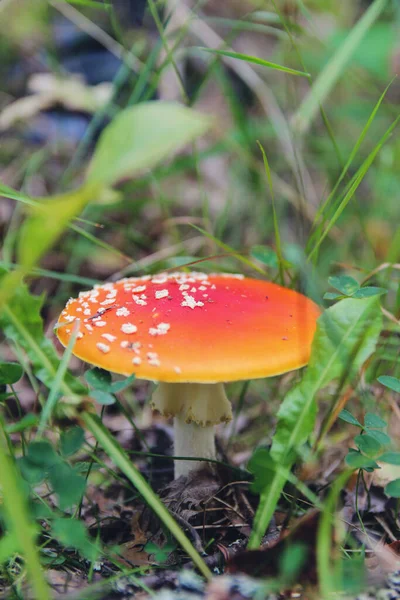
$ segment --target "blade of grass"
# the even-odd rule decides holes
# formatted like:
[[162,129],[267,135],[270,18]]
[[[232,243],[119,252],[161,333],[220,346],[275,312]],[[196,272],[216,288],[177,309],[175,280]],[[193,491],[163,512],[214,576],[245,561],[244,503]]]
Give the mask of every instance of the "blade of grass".
[[274,232],[275,236],[276,248],[276,252],[278,260],[278,264],[280,280],[281,284],[284,285],[284,273],[282,248],[279,227],[275,204],[275,198],[272,180],[271,173],[267,157],[265,151],[263,147],[259,141],[256,141],[262,153],[264,165],[265,170],[270,190],[273,218]]
[[118,443],[112,436],[97,416],[91,413],[85,412],[81,417],[87,428],[92,434],[107,454],[121,470],[139,492],[149,506],[157,515],[173,536],[185,551],[202,574],[208,580],[212,579],[212,574],[202,558],[195,549],[185,534],[140,473],[131,462],[124,451]]
[[347,205],[354,195],[360,184],[364,178],[369,168],[375,159],[378,153],[389,137],[397,125],[400,119],[400,114],[387,130],[378,143],[360,167],[350,182],[348,187],[348,191],[340,202],[328,224],[309,254],[307,260],[310,261],[317,252],[321,244],[340,216]]
[[34,597],[41,600],[51,600],[50,590],[44,577],[39,558],[38,550],[35,543],[35,525],[30,519],[27,505],[25,497],[22,491],[23,486],[18,473],[15,468],[7,452],[4,442],[4,427],[1,421],[0,448],[0,478],[2,490],[2,498],[8,519],[7,519],[10,529],[17,540],[19,552],[24,556],[26,567],[31,584]]
[[338,575],[332,567],[332,541],[334,537],[332,532],[335,507],[348,479],[352,474],[351,469],[343,471],[334,482],[327,499],[324,503],[323,509],[317,533],[316,555],[317,561],[318,579],[320,587],[321,598],[333,598],[334,592],[338,592],[338,586],[334,583],[338,581]]
[[264,270],[256,265],[250,260],[245,257],[241,254],[236,251],[228,245],[224,243],[219,240],[214,236],[205,230],[191,223],[190,226],[197,230],[205,236],[213,241],[216,245],[220,247],[225,251],[229,253],[240,261],[244,264],[258,272],[263,275],[266,274]]
[[[380,106],[394,80],[394,78],[384,90],[373,109],[363,129],[352,150],[348,159],[341,172],[341,173],[332,190],[323,204],[318,210],[315,216],[315,222],[319,220],[326,211],[340,184],[346,175],[353,161],[359,150],[361,145],[371,126],[374,120]],[[314,236],[310,238],[309,243],[313,243]],[[318,232],[316,231],[316,237],[318,237]]]
[[197,49],[210,53],[228,57],[236,59],[255,64],[293,75],[307,77],[311,74],[304,72],[287,67],[250,55],[235,52],[209,48],[205,47],[197,47]]
[[[9,321],[13,322],[13,325],[20,335],[24,338],[25,342],[29,347],[32,352],[34,352],[46,371],[53,377],[55,377],[57,372],[51,361],[41,347],[37,340],[33,338],[33,337],[24,325],[14,313],[10,305],[6,305],[1,308],[6,314]],[[64,380],[61,385],[61,389],[64,394],[69,397],[77,397],[76,393],[71,389]]]
[[69,362],[71,358],[76,339],[79,332],[80,325],[80,321],[78,318],[73,325],[71,337],[60,362],[54,378],[53,384],[46,402],[41,412],[39,424],[36,436],[37,438],[41,438],[48,422],[55,407],[59,396],[60,390],[64,381],[65,375],[67,371]]
[[[34,268],[27,272],[27,275],[45,277],[62,281],[84,285],[92,287],[97,284],[100,284],[100,280],[88,278],[50,270],[41,268]],[[13,270],[19,267],[19,265],[15,263],[11,263],[4,261],[0,261],[0,267]]]
[[369,7],[353,28],[342,44],[329,61],[302,102],[292,119],[292,125],[296,132],[303,135],[307,132],[314,118],[327,97],[331,92],[338,79],[342,74],[347,64],[368,31],[387,5],[387,0],[375,0]]

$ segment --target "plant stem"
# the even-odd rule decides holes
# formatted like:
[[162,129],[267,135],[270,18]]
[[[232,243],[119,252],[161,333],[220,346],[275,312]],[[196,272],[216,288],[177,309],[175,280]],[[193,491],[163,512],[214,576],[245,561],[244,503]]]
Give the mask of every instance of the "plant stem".
[[128,478],[142,496],[147,503],[154,511],[163,523],[192,560],[204,577],[209,580],[212,578],[212,574],[202,558],[192,545],[190,541],[140,473],[132,463],[122,448],[111,435],[96,415],[87,412],[82,414],[82,418],[86,426],[108,455],[120,469]]
[[19,550],[24,557],[27,570],[31,583],[34,597],[41,600],[51,600],[50,590],[44,577],[39,558],[38,550],[35,543],[35,526],[31,521],[29,516],[27,504],[22,492],[22,486],[19,480],[19,476],[10,457],[6,452],[4,436],[4,429],[0,433],[0,481],[3,500],[7,515],[7,520],[11,534],[16,538]]

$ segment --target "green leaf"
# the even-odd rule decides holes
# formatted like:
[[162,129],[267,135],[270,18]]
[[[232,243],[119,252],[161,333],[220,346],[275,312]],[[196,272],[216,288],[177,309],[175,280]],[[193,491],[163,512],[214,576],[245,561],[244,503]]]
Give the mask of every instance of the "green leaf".
[[262,66],[270,68],[290,74],[299,76],[310,77],[310,74],[302,71],[300,71],[287,67],[250,55],[235,52],[209,48],[205,47],[200,47],[197,49],[207,52],[218,55],[225,56],[236,59],[241,60]]
[[12,362],[0,362],[0,385],[11,385],[17,382],[21,378],[23,374],[23,370],[20,364]]
[[26,457],[22,457],[17,460],[18,466],[20,470],[22,476],[28,483],[32,485],[36,485],[41,482],[46,478],[47,474],[47,470],[42,467],[37,465],[33,463]]
[[33,464],[47,469],[53,466],[61,460],[50,443],[44,439],[43,441],[31,442],[28,446],[26,456],[27,459]]
[[19,545],[17,537],[12,533],[7,533],[2,535],[0,542],[0,565],[2,565],[10,559],[14,555],[18,553],[19,549]]
[[285,547],[282,554],[279,558],[279,573],[280,579],[286,586],[289,582],[293,582],[299,573],[309,554],[309,549],[306,542],[293,542]]
[[379,465],[373,460],[357,451],[350,450],[345,459],[346,464],[351,468],[359,469],[360,468],[368,470],[372,469],[379,468]]
[[365,430],[366,433],[380,443],[381,446],[387,446],[391,444],[391,440],[389,436],[385,433],[379,430],[366,427]]
[[278,261],[276,253],[271,247],[259,245],[256,245],[251,248],[250,253],[251,257],[256,259],[266,265],[274,268],[278,268]]
[[115,404],[116,400],[114,396],[108,392],[101,390],[94,390],[90,392],[90,397],[91,397],[96,400],[99,404],[104,405],[110,405]]
[[360,286],[357,281],[353,278],[345,275],[339,276],[333,276],[328,278],[328,281],[331,286],[339,291],[344,295],[349,296],[358,290]]
[[24,270],[32,269],[47,251],[57,240],[71,220],[79,215],[88,202],[94,198],[98,192],[97,188],[85,186],[75,191],[38,201],[36,206],[30,209],[30,214],[24,223],[18,238],[19,242],[17,251],[18,261]]
[[92,561],[96,560],[99,553],[99,549],[96,546],[90,539],[87,531],[82,521],[72,518],[58,518],[53,521],[52,528],[52,533],[63,545],[77,549],[85,558]]
[[80,475],[68,464],[64,462],[60,462],[61,463],[49,471],[49,480],[54,491],[57,495],[59,499],[59,504],[61,509],[66,509],[80,502],[86,488],[86,479]]
[[170,540],[161,547],[152,541],[147,542],[144,547],[144,551],[148,553],[153,555],[155,563],[158,565],[165,563],[170,555],[176,548],[176,543]]
[[323,297],[324,300],[335,300],[343,298],[343,294],[340,294],[332,292],[326,292]]
[[[0,324],[7,338],[24,348],[31,361],[34,373],[47,387],[51,388],[60,364],[60,360],[51,341],[44,336],[42,319],[40,314],[43,303],[43,297],[31,295],[26,286],[21,284],[14,292],[13,296],[9,303],[0,310]],[[71,390],[77,394],[84,394],[88,391],[77,379],[67,372],[64,379],[68,386],[64,391],[69,394]],[[0,275],[0,279],[4,272]]]
[[82,414],[82,418],[87,427],[107,454],[131,482],[138,491],[143,497],[148,506],[152,509],[171,534],[182,547],[202,574],[207,580],[211,580],[212,574],[204,561],[166,507],[154,492],[122,448],[96,415],[88,412]]
[[394,465],[400,465],[400,452],[396,452],[390,451],[384,453],[379,457],[379,461]]
[[275,472],[275,463],[267,449],[263,448],[257,448],[249,460],[247,467],[249,471],[253,474],[254,478],[252,485],[252,491],[255,493],[260,493],[264,490],[266,486],[270,484],[272,477]]
[[160,160],[170,158],[171,154],[204,133],[210,125],[210,119],[203,115],[176,103],[154,101],[139,104],[121,111],[113,121],[105,129],[101,135],[93,156],[89,169],[87,180],[90,184],[113,185],[123,178],[134,176],[145,169],[149,169],[155,166]]
[[109,391],[111,384],[111,374],[107,371],[96,367],[92,369],[87,371],[86,371],[84,376],[87,383],[97,390]]
[[361,428],[363,427],[361,423],[347,410],[343,409],[339,414],[338,418],[350,424],[357,426]]
[[314,399],[317,391],[335,379],[351,381],[361,366],[374,350],[381,328],[382,320],[377,301],[373,299],[358,301],[351,299],[345,299],[325,311],[318,320],[317,329],[312,346],[312,351],[308,367],[301,382],[287,394],[278,412],[278,424],[271,450],[271,455],[275,461],[279,461],[297,447],[303,444],[313,430],[316,407]]
[[[344,299],[324,312],[318,320],[316,333],[313,342],[309,364],[300,383],[290,390],[283,402],[278,413],[278,422],[271,449],[271,457],[278,464],[290,468],[294,462],[297,453],[314,429],[317,408],[315,398],[318,391],[334,379],[339,379],[343,383],[352,380],[364,362],[374,351],[381,328],[382,318],[376,297],[362,300]],[[271,483],[262,493],[259,507],[256,514],[254,527],[249,544],[250,549],[257,547],[271,519],[286,479],[281,473],[275,473]]]
[[109,388],[109,391],[114,394],[118,393],[131,386],[135,379],[135,374],[133,374],[121,381],[117,381],[112,383]]
[[354,298],[360,299],[375,296],[379,296],[387,294],[388,290],[384,288],[371,286],[366,286],[368,287],[363,287],[356,291],[352,296]]
[[38,416],[31,413],[28,413],[23,417],[15,423],[8,424],[5,428],[7,434],[18,433],[36,426],[39,420]]
[[382,12],[387,4],[387,0],[374,0],[350,32],[313,84],[309,92],[305,97],[293,118],[293,127],[300,133],[304,134],[310,126],[315,116],[319,113],[320,107],[331,92],[340,76],[344,73],[347,64],[356,51],[369,30]]
[[377,378],[379,379],[378,380],[381,384],[398,393],[400,393],[400,379],[390,376],[381,376]]
[[381,443],[369,434],[359,435],[354,438],[355,443],[358,447],[360,451],[370,458],[375,456],[381,452],[382,448]]
[[381,429],[386,427],[387,423],[378,416],[373,413],[366,413],[364,419],[364,424],[365,426],[370,428]]
[[400,479],[397,479],[392,481],[385,487],[384,491],[386,495],[392,497],[396,498],[400,498]]
[[61,433],[60,440],[60,451],[63,456],[70,456],[76,453],[82,446],[84,442],[85,438],[85,434],[83,429],[79,426],[75,426],[66,430]]

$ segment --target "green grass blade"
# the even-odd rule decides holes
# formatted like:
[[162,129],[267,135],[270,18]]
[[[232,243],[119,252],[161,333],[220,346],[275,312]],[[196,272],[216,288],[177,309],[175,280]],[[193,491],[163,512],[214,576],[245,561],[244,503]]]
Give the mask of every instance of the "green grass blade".
[[338,576],[332,568],[332,541],[334,538],[333,531],[333,523],[335,508],[339,499],[340,495],[353,471],[349,470],[344,470],[334,482],[323,508],[319,523],[317,535],[316,554],[317,561],[318,579],[320,587],[321,598],[333,598],[336,591],[338,591],[338,587],[335,582],[338,582]]
[[264,165],[265,170],[270,190],[273,218],[274,232],[275,236],[276,248],[276,252],[278,260],[278,266],[279,270],[280,282],[283,286],[284,282],[284,277],[283,258],[281,241],[278,221],[275,204],[275,198],[271,174],[267,156],[263,147],[259,141],[256,141],[262,153]]
[[[278,413],[278,422],[270,453],[274,462],[290,470],[296,459],[298,451],[312,433],[317,414],[316,393],[331,381],[338,380],[343,384],[346,380],[354,378],[361,366],[375,349],[381,328],[381,316],[376,299],[360,300],[345,299],[324,312],[319,319],[312,347],[312,351],[308,367],[301,381],[286,394]],[[259,505],[257,509],[249,542],[249,548],[254,549],[258,547],[273,515],[287,478],[277,470],[261,491]]]
[[304,72],[287,67],[253,56],[245,54],[235,52],[209,48],[203,47],[198,47],[198,49],[207,52],[236,59],[266,67],[289,74],[298,76],[309,77],[311,74]]
[[42,408],[37,434],[38,439],[43,435],[44,431],[59,398],[60,390],[65,379],[65,377],[79,330],[77,326],[79,319],[77,319],[74,324],[72,333],[68,344],[57,369],[51,389],[45,405]]
[[85,412],[81,417],[86,426],[107,454],[121,470],[132,483],[144,499],[149,506],[157,515],[173,536],[189,556],[202,574],[208,580],[212,578],[212,573],[177,523],[137,469],[131,462],[124,451],[104,426],[100,420],[96,415]]
[[[38,550],[35,543],[35,527],[29,516],[27,504],[22,491],[23,487],[19,479],[19,475],[14,466],[7,452],[4,441],[4,433],[0,430],[0,479],[2,491],[2,498],[8,519],[7,520],[10,528],[17,541],[19,550],[24,558],[34,597],[41,600],[51,600],[51,596],[49,588],[44,578],[42,569],[39,558]],[[0,428],[4,429],[2,423]]]
[[318,210],[315,217],[315,221],[321,218],[323,214],[326,210],[335,194],[339,186],[348,172],[350,167],[360,148],[362,143],[366,136],[372,124],[384,98],[385,98],[387,92],[394,80],[392,80],[381,95],[373,109],[365,125],[352,150],[348,159],[341,172],[339,177],[332,190],[323,204]]
[[348,191],[340,202],[328,224],[311,251],[308,255],[308,260],[311,260],[318,250],[320,246],[354,195],[365,176],[368,170],[382,147],[390,136],[400,120],[400,114],[387,130],[373,150],[360,167],[352,179],[348,187]]
[[302,102],[299,108],[295,114],[292,121],[293,128],[300,134],[305,134],[311,125],[311,123],[329,94],[330,94],[338,79],[342,74],[347,64],[368,31],[387,5],[387,0],[375,0],[365,12],[353,28],[347,37],[320,74],[309,92]]
[[222,248],[222,249],[236,258],[242,263],[263,275],[265,275],[265,271],[256,265],[250,260],[241,254],[236,251],[228,245],[224,243],[214,236],[205,230],[191,223],[190,226],[195,229],[214,242],[218,246]]

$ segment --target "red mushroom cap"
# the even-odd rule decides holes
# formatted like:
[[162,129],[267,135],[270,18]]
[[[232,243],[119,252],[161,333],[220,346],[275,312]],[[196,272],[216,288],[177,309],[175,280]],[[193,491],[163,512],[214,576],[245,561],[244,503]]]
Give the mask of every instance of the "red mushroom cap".
[[192,272],[166,274],[124,279],[117,282],[96,286],[93,290],[80,293],[79,298],[69,300],[58,321],[57,335],[63,345],[67,345],[72,333],[72,325],[79,319],[79,332],[73,351],[76,356],[87,362],[110,371],[126,375],[135,373],[138,378],[169,382],[188,382],[207,383],[259,378],[277,375],[304,366],[309,360],[311,344],[320,310],[316,304],[301,294],[269,282],[227,274],[208,274]]

